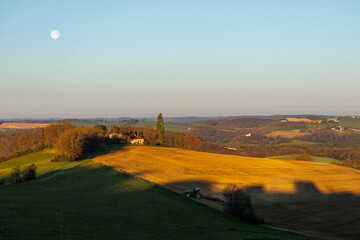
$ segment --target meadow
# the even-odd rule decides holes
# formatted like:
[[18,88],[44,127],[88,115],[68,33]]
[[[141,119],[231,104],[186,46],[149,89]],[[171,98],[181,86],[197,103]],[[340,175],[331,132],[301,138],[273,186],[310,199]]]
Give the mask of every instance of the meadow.
[[11,159],[11,160],[0,162],[0,178],[7,178],[14,167],[18,166],[22,166],[29,165],[33,163],[36,164],[39,177],[39,179],[46,177],[51,173],[52,174],[58,173],[65,170],[75,166],[82,163],[80,162],[51,162],[51,160],[55,155],[55,151],[51,149],[46,149],[39,152],[26,154],[26,155]]
[[[114,126],[127,126],[125,125],[136,127],[150,127],[155,128],[156,126],[156,121],[147,121],[149,120],[143,121],[139,121],[135,123],[131,123],[124,121],[97,121],[85,120],[83,121],[74,121],[73,123],[77,126],[83,126],[88,127],[86,126],[100,125],[104,125],[108,128],[112,128]],[[181,123],[175,122],[165,122],[164,126],[166,130],[171,131],[176,131],[185,130],[189,128],[188,124],[185,122],[179,122]]]
[[339,122],[341,123],[338,125],[349,127],[347,128],[360,129],[360,118],[340,118]]
[[[333,158],[327,157],[312,156],[314,162],[327,163],[332,164],[330,163],[335,163],[339,164],[342,162]],[[295,158],[299,155],[286,155],[284,156],[279,156],[271,157],[271,159],[288,160],[296,160]]]
[[5,122],[1,124],[0,125],[0,129],[25,129],[42,128],[46,127],[51,124],[45,123],[25,123],[9,122]]
[[52,150],[45,150],[40,152],[29,154],[1,163],[0,167],[3,177],[12,166],[34,163],[38,166],[40,175],[39,179],[17,184],[0,185],[0,239],[194,239],[277,239],[282,240],[295,239],[318,239],[293,233],[271,229],[265,227],[246,224],[217,210],[211,208],[144,180],[138,179],[87,159],[70,163],[52,163],[53,154]]
[[[153,148],[137,146],[132,147],[124,147],[105,155],[94,158],[94,161],[111,166],[120,171],[124,171],[139,178],[148,180],[171,190],[179,193],[197,186],[201,188],[204,194],[218,195],[227,184],[233,183],[246,189],[251,194],[256,210],[260,216],[264,217],[266,222],[272,226],[290,229],[307,233],[317,233],[324,237],[346,239],[360,239],[360,221],[357,217],[360,213],[359,199],[360,191],[360,171],[349,168],[320,162],[293,161],[262,158],[256,158],[206,153],[170,148]],[[221,207],[203,199],[203,203],[208,204],[213,207]]]
[[300,131],[299,129],[295,129],[293,130],[282,130],[272,131],[266,134],[265,135],[265,136],[270,137],[276,137],[280,136],[284,138],[294,138],[303,136],[309,133],[305,133],[301,132]]

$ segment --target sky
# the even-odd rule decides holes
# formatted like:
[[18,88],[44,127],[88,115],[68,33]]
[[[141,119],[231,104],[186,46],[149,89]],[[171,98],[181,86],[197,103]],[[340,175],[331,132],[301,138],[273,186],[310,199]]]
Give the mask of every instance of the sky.
[[[223,116],[292,114],[360,115],[360,0],[312,0],[292,1],[268,0],[204,1],[196,0],[168,1],[154,0],[102,1],[0,0],[0,119],[21,118],[53,118],[130,117],[154,117],[161,111],[165,117],[188,116]],[[51,31],[57,29],[61,36],[55,40],[50,37]]]

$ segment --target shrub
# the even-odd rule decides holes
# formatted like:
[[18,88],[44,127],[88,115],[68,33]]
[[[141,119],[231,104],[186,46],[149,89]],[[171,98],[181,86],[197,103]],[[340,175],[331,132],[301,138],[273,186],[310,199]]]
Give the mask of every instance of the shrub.
[[21,170],[19,166],[18,166],[14,168],[13,168],[12,172],[10,174],[10,181],[13,183],[19,183],[23,181],[22,176],[21,177],[22,173]]
[[75,161],[76,159],[77,158],[66,155],[57,155],[50,161],[55,162],[66,162]]
[[313,161],[313,160],[312,156],[308,154],[308,153],[304,151],[304,152],[296,157],[295,156],[295,160],[311,161]]
[[30,164],[32,165],[25,166],[23,171],[22,172],[22,176],[24,181],[26,181],[36,179],[37,175],[37,166],[34,164]]
[[223,210],[231,215],[240,219],[245,222],[256,224],[263,224],[264,220],[258,217],[254,212],[250,197],[244,190],[240,189],[235,185],[230,185],[226,188],[225,188],[222,194],[224,198],[223,206]]

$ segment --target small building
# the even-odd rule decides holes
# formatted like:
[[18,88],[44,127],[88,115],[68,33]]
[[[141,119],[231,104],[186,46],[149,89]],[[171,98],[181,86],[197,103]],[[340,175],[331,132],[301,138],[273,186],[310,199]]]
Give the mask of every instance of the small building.
[[144,144],[144,138],[143,137],[135,136],[131,139],[131,144]]
[[114,139],[115,138],[120,139],[124,139],[125,138],[125,134],[122,132],[118,133],[111,133],[109,136],[110,139]]
[[347,127],[341,126],[334,126],[330,128],[332,129],[330,130],[342,132],[347,131],[348,131]]
[[252,135],[251,133],[248,133],[244,136],[249,137],[253,136]]

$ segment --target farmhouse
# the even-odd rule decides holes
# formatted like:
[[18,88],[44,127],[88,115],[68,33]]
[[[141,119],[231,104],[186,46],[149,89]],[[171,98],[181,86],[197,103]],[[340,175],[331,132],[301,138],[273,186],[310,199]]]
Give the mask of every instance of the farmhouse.
[[119,133],[112,133],[109,135],[109,139],[111,139],[116,142],[119,143],[123,143],[123,144],[127,143],[136,144],[144,144],[145,140],[143,137],[138,136],[128,133],[121,132]]
[[124,139],[125,138],[125,134],[122,132],[118,133],[111,133],[109,136],[110,139],[118,138],[119,139]]
[[344,132],[342,131],[347,131],[348,129],[346,127],[342,126],[334,126],[336,127],[331,127],[331,130],[335,131]]
[[133,138],[132,136],[131,143],[132,144],[144,144],[144,138],[143,138],[139,136],[134,136]]

